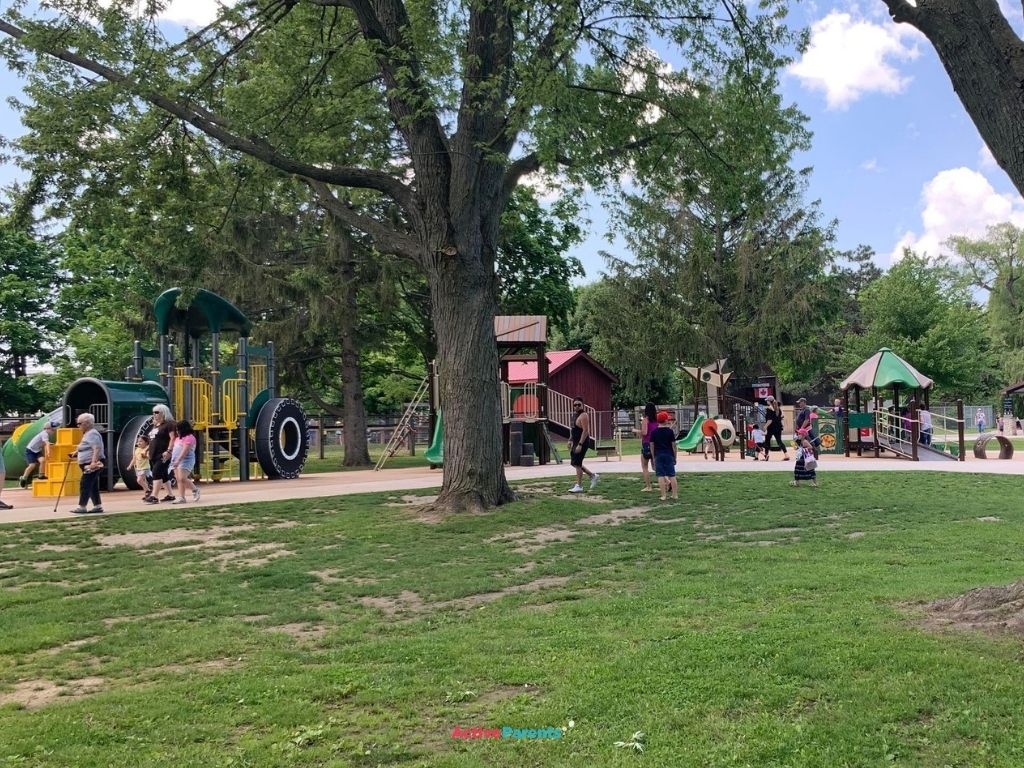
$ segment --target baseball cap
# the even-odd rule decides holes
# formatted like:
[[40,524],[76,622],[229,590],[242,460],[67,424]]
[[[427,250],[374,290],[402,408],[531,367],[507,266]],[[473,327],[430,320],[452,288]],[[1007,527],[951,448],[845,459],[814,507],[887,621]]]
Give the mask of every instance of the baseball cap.
[[665,411],[661,411],[657,413],[656,419],[659,423],[663,423],[669,420],[669,413]]

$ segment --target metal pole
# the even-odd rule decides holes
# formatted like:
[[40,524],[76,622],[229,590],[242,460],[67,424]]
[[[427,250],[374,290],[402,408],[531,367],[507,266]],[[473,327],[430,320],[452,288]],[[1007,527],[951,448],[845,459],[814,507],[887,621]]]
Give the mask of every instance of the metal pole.
[[276,379],[275,368],[276,364],[274,344],[271,340],[268,344],[267,373],[267,386],[269,399],[277,398],[276,383]]
[[849,408],[849,389],[843,390],[844,398],[844,415],[839,426],[842,430],[845,445],[844,452],[846,458],[850,458],[850,439],[848,422]]
[[872,391],[873,405],[874,423],[872,431],[874,448],[874,453],[876,460],[880,455],[878,436],[879,418],[879,409],[878,392],[877,387],[872,386]]
[[175,398],[175,387],[174,358],[175,352],[173,343],[168,343],[168,373],[167,377],[168,387],[168,399],[174,412],[172,415],[177,419],[183,418]]
[[959,455],[958,458],[961,462],[965,461],[965,435],[964,412],[962,399],[957,399],[958,434]]
[[134,373],[133,378],[140,381],[143,377],[144,360],[142,346],[140,340],[135,340],[133,350],[133,363]]
[[240,410],[238,421],[239,459],[240,464],[239,473],[239,481],[249,481],[249,473],[247,419],[249,404],[248,381],[248,341],[247,337],[240,337],[239,342],[238,360],[239,366],[238,370]]
[[911,423],[911,441],[912,445],[911,450],[912,458],[915,462],[919,460],[918,449],[920,430],[918,420],[918,407],[916,397],[910,399],[909,404],[909,408]]
[[170,402],[172,393],[171,393],[169,377],[169,341],[166,334],[161,334],[159,338],[160,370],[160,384],[165,390]]
[[318,427],[319,456],[320,460],[325,458],[324,440],[325,436],[325,426],[324,422],[326,418],[326,414],[321,414]]
[[220,335],[218,331],[211,334],[211,375],[212,393],[211,414],[210,416],[211,424],[221,424],[221,389],[219,365],[219,347]]

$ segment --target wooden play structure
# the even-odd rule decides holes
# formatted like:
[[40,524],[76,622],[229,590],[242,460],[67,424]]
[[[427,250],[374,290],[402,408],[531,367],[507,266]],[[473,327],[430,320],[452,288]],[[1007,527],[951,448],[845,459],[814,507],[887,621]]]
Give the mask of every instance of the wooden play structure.
[[[930,460],[965,460],[963,402],[958,400],[957,417],[953,418],[931,412],[929,399],[934,382],[888,348],[883,348],[863,363],[839,385],[844,396],[846,425],[844,431],[847,435],[845,455],[849,457],[852,448],[860,457],[866,450],[877,458],[884,450],[895,456],[915,461]],[[886,408],[880,394],[887,388],[891,393],[892,405]],[[901,394],[905,396],[904,404],[900,403]],[[870,399],[863,396],[870,392]]]
[[706,417],[714,420],[716,428],[713,437],[705,424],[700,424],[701,433],[699,439],[694,440],[693,427],[687,435],[676,444],[680,449],[693,450],[700,445],[706,435],[711,439],[716,460],[725,461],[725,448],[732,445],[736,438],[736,428],[732,420],[723,416],[726,412],[726,399],[725,388],[733,374],[725,371],[726,357],[705,366],[680,366],[693,379],[694,407],[695,413],[700,414],[700,390],[702,386],[706,388],[706,400],[708,411]]

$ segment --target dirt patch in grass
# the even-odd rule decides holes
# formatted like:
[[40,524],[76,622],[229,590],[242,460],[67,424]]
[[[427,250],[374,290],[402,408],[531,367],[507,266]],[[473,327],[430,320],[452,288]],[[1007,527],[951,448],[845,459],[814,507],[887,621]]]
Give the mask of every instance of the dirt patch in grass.
[[1004,586],[978,588],[958,596],[934,601],[923,605],[926,612],[926,626],[931,629],[973,629],[996,633],[1009,631],[1024,634],[1024,579]]
[[509,542],[516,545],[512,551],[518,553],[529,554],[537,551],[554,542],[566,542],[571,540],[576,536],[576,532],[561,526],[552,526],[529,530],[513,532],[487,539],[485,543]]
[[266,627],[265,629],[270,632],[284,633],[297,640],[302,641],[315,641],[320,639],[329,631],[329,627],[323,624],[306,622],[304,623],[292,623],[281,625]]
[[54,561],[36,561],[28,563],[35,571],[46,571],[51,569],[54,565]]
[[208,562],[218,564],[220,570],[224,572],[229,566],[246,567],[258,567],[281,557],[289,556],[296,553],[286,549],[279,543],[270,542],[255,544],[242,550],[230,550],[210,558]]
[[87,677],[59,684],[43,679],[30,680],[17,683],[13,691],[0,692],[0,706],[15,704],[30,710],[36,710],[61,700],[65,701],[72,700],[95,694],[106,687],[106,679],[98,677]]
[[288,529],[292,528],[297,527],[302,524],[299,521],[289,520],[287,521],[283,521],[269,526],[269,529]]
[[237,658],[223,658],[197,662],[193,662],[163,665],[153,669],[158,672],[185,673],[197,672],[202,673],[213,673],[233,668],[239,665],[242,659]]
[[543,577],[524,584],[512,585],[495,591],[473,594],[445,601],[426,602],[415,592],[403,591],[396,597],[363,597],[358,600],[364,606],[377,609],[391,617],[403,614],[423,614],[431,611],[451,608],[460,609],[467,609],[479,606],[513,594],[528,593],[563,585],[570,579],[567,575],[555,577]]
[[633,507],[624,509],[614,510],[607,513],[593,515],[577,520],[575,523],[585,525],[595,525],[608,524],[614,526],[621,525],[625,520],[643,518],[653,508],[644,506],[642,507]]
[[312,571],[309,573],[325,583],[347,583],[362,586],[375,584],[379,583],[379,579],[368,577],[354,577],[338,576],[338,569],[324,569],[326,570]]
[[438,500],[438,495],[426,495],[422,496],[414,495],[402,495],[397,502],[393,500],[385,503],[385,506],[396,507],[420,506],[432,504]]
[[846,533],[846,537],[850,539],[857,539],[862,538],[867,534],[862,531],[852,531],[854,532]]
[[583,502],[598,503],[604,503],[608,501],[605,497],[581,493],[571,494],[573,493],[567,493],[556,496],[556,498],[568,500],[578,500]]
[[538,686],[526,683],[521,685],[503,685],[493,689],[483,692],[477,698],[473,700],[473,704],[489,707],[494,705],[502,701],[522,695],[534,697],[540,695],[541,691]]
[[114,534],[96,537],[96,542],[105,547],[126,546],[138,549],[147,549],[157,545],[166,545],[187,542],[194,542],[208,545],[221,539],[241,532],[253,530],[256,526],[248,524],[233,526],[216,526],[205,529],[189,529],[179,528],[153,532]]
[[396,597],[374,597],[370,596],[360,597],[359,602],[364,606],[377,609],[389,616],[394,616],[405,613],[421,613],[425,610],[426,604],[417,593],[404,590]]
[[74,545],[44,544],[42,544],[36,547],[36,552],[66,552],[73,551],[78,548]]
[[976,520],[986,522],[998,522],[1002,520],[1002,518],[995,516],[984,516],[980,517],[977,517]]
[[734,534],[745,536],[757,536],[766,534],[783,533],[793,533],[798,532],[802,529],[791,527],[776,527],[778,528],[773,528],[748,531],[735,531]]

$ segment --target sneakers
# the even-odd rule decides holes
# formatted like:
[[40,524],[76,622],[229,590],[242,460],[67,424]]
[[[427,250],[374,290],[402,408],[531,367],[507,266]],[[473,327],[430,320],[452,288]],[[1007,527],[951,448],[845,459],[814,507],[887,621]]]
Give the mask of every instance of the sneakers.
[[27,486],[30,479],[24,476],[20,476],[19,479],[19,484],[20,488],[25,489]]
[[162,502],[172,502],[172,504],[175,500],[174,496],[169,494],[159,500]]
[[79,506],[70,510],[71,514],[75,514],[78,515],[83,514],[87,514],[88,510],[84,507]]
[[187,500],[183,497],[179,497],[170,502],[173,505],[187,504]]
[[159,500],[155,497],[151,496],[148,496],[143,499],[144,503],[149,504],[158,504]]
[[596,473],[594,473],[591,478],[589,487],[592,491],[599,481],[600,475]]
[[37,479],[42,480],[47,480],[48,476],[44,474],[39,474],[38,476],[37,474]]
[[574,485],[574,486],[570,488],[568,492],[571,493],[582,493],[583,489],[581,485],[577,484]]
[[13,506],[4,502],[0,499],[0,510],[8,510],[13,509]]
[[192,493],[192,501],[197,502],[201,499],[201,494],[200,490],[197,486]]
[[102,506],[95,506],[90,510],[90,513],[96,514],[100,514],[104,512],[104,510]]

